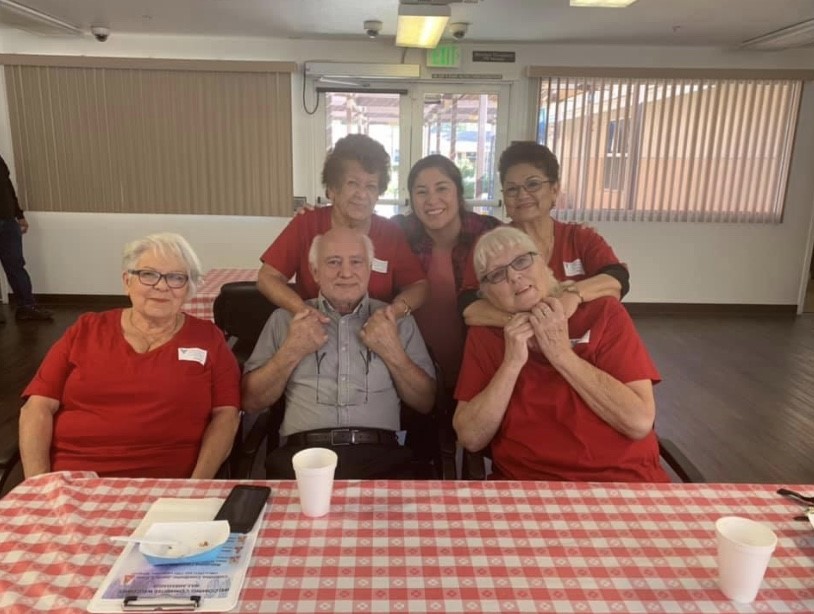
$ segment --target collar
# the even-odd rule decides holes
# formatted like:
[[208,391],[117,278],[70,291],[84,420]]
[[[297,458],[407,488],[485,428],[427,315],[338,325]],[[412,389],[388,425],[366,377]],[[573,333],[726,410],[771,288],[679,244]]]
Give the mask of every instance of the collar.
[[348,314],[342,314],[337,311],[330,302],[320,291],[320,292],[317,298],[317,306],[318,310],[332,318],[341,319],[342,317],[353,316],[357,316],[362,313],[370,313],[370,299],[367,293],[362,297],[352,312]]

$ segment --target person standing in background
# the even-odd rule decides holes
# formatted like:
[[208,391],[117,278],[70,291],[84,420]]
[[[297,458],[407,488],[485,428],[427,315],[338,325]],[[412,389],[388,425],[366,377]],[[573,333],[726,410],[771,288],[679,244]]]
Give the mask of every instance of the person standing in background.
[[[52,320],[53,313],[37,305],[34,299],[31,280],[25,268],[25,261],[23,256],[22,235],[27,232],[29,225],[19,205],[14,188],[10,178],[10,171],[4,160],[0,156],[0,260],[18,305],[15,316],[16,320]],[[0,322],[4,322],[2,311],[0,311]]]

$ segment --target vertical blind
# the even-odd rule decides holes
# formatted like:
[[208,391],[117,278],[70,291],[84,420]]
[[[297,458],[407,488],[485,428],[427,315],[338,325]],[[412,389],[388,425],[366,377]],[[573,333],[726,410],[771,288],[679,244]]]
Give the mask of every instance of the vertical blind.
[[292,210],[291,73],[293,63],[208,62],[96,58],[92,66],[15,64],[15,56],[3,56],[19,195],[27,209],[46,211],[207,214],[291,216]]
[[541,78],[539,105],[538,141],[549,146],[561,162],[561,194],[556,213],[559,218],[579,221],[602,220],[633,220],[709,222],[781,222],[802,84],[798,79],[656,78],[558,75]]

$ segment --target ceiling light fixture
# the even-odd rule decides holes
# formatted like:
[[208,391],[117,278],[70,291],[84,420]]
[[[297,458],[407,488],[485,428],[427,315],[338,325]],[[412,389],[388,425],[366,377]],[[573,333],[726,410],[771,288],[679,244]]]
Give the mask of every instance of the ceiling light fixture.
[[590,7],[613,8],[625,8],[637,0],[570,0],[570,6],[575,7]]
[[400,4],[398,14],[396,45],[401,47],[436,48],[444,32],[451,15],[449,6],[441,5]]
[[64,32],[76,35],[84,34],[81,28],[53,16],[30,7],[11,0],[0,0],[0,9],[4,9],[15,14],[23,17],[61,30]]
[[814,44],[814,18],[761,36],[744,41],[740,46],[760,50],[778,50],[787,48],[800,47]]

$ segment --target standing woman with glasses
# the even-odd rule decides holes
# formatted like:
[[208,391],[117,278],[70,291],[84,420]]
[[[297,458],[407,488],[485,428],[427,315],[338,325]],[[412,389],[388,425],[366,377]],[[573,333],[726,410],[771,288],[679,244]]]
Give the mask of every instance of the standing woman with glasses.
[[[546,146],[529,141],[512,143],[502,154],[499,163],[499,171],[507,213],[511,220],[511,224],[531,237],[542,260],[553,272],[556,279],[563,283],[563,293],[560,297],[566,317],[571,317],[582,303],[606,296],[620,299],[629,291],[629,275],[626,267],[620,262],[611,248],[597,232],[583,225],[559,222],[550,215],[560,192],[560,168],[556,157]],[[511,315],[483,299],[477,299],[478,281],[471,266],[467,270],[463,293],[460,300],[467,325],[504,326]]]
[[51,348],[22,396],[27,399],[20,415],[20,449],[25,478],[50,471],[89,470],[103,476],[181,478],[212,478],[229,454],[238,424],[240,370],[220,331],[212,323],[185,315],[180,306],[194,294],[201,275],[199,260],[184,238],[174,233],[153,234],[129,244],[124,249],[122,280],[133,307],[82,315]]

